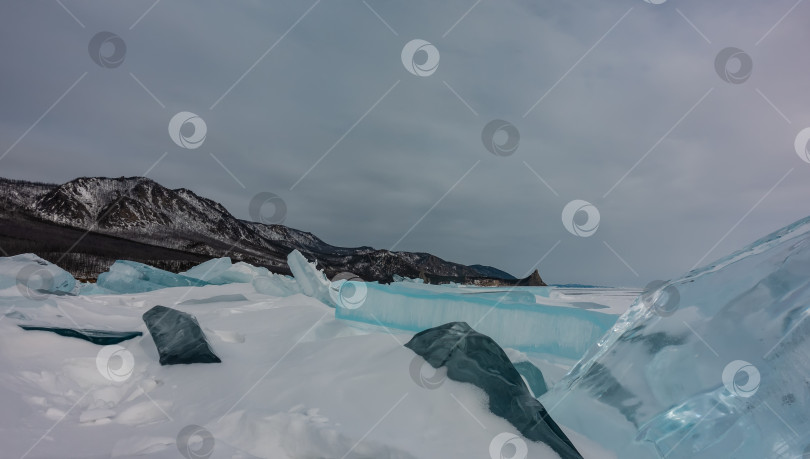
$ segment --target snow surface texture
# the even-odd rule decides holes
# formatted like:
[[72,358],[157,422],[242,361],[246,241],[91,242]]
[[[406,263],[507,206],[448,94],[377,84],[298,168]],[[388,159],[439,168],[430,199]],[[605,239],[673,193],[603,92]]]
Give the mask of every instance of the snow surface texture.
[[806,319],[810,311],[810,217],[760,239],[744,249],[642,295],[613,328],[565,378],[540,398],[556,421],[573,428],[627,459],[654,457],[679,458],[798,458],[810,456],[810,324]]

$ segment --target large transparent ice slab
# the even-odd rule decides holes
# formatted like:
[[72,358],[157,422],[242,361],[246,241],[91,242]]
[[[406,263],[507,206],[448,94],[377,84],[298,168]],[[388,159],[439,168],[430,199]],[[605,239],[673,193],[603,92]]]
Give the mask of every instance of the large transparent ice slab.
[[810,453],[810,323],[806,320],[810,312],[810,218],[799,221],[759,240],[740,251],[646,292],[568,375],[540,399],[557,420],[616,452],[619,457],[632,459],[652,457],[681,458],[797,458]]

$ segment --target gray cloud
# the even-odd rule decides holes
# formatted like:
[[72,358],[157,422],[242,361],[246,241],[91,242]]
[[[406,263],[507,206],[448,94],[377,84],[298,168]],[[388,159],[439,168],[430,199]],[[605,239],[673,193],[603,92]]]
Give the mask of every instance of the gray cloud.
[[[546,281],[631,285],[679,275],[701,259],[708,262],[810,213],[806,204],[810,167],[792,151],[797,131],[809,126],[810,62],[803,45],[809,42],[810,6],[801,4],[768,32],[796,2],[729,2],[669,1],[657,6],[639,1],[599,2],[481,2],[456,24],[475,2],[366,2],[397,32],[397,36],[361,1],[319,3],[289,31],[313,2],[161,2],[129,29],[153,3],[95,4],[63,2],[85,28],[54,2],[14,2],[0,7],[0,51],[3,81],[0,91],[0,155],[7,150],[81,75],[87,74],[0,162],[3,177],[62,182],[80,175],[141,175],[168,151],[149,176],[169,187],[185,187],[219,201],[239,217],[248,218],[248,202],[257,192],[270,191],[284,197],[288,207],[287,225],[313,232],[334,245],[391,247],[424,217],[395,248],[431,252],[456,262],[492,264],[521,276],[560,241],[539,267]],[[192,111],[205,119],[209,133],[201,149],[184,150],[173,144],[166,129],[170,118],[179,111]],[[428,78],[410,75],[399,60],[403,45],[415,37],[434,43],[441,55],[438,70]],[[599,229],[589,238],[574,237],[562,227],[561,209],[574,198],[592,202],[602,214]],[[744,49],[755,63],[751,78],[741,85],[727,84],[714,72],[715,55],[728,45]],[[118,34],[128,45],[125,63],[106,70],[93,63],[86,48],[92,36],[103,29]],[[481,144],[481,129],[497,117],[518,127],[521,141],[516,154],[497,158]],[[393,86],[389,93],[347,134],[350,128]],[[545,187],[524,162],[554,189]],[[643,161],[615,185],[650,150]],[[136,78],[166,107],[154,100]],[[331,148],[317,166],[301,178]]]

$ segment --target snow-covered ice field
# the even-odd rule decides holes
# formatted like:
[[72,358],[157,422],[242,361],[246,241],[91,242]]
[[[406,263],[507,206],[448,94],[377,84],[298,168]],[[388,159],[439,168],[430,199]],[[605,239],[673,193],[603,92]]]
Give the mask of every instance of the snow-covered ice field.
[[[181,457],[222,458],[414,458],[489,457],[494,438],[502,433],[517,434],[515,427],[488,411],[485,393],[473,385],[442,378],[437,384],[426,384],[436,371],[403,345],[414,333],[335,318],[335,309],[303,293],[281,298],[258,293],[251,283],[166,288],[137,294],[56,295],[26,299],[16,284],[6,284],[0,297],[0,397],[0,456],[15,458]],[[156,348],[140,315],[157,304],[194,314],[222,363],[160,366]],[[23,331],[19,323],[81,328],[144,332],[143,336],[120,343],[110,357],[99,352],[106,347],[44,331]],[[543,372],[549,384],[562,377],[573,362],[507,350],[512,359],[531,359]],[[562,426],[584,457],[611,458],[587,439]],[[558,457],[544,444],[526,441],[528,458]],[[632,295],[607,301],[613,309],[632,300]],[[197,435],[181,434],[187,426],[199,426]],[[420,360],[420,373],[413,373],[414,359]],[[599,294],[587,301],[599,301]]]
[[[469,458],[518,459],[559,457],[545,443],[527,440],[524,435],[558,439],[560,433],[525,434],[538,423],[536,416],[511,424],[505,418],[539,400],[584,458],[797,458],[810,454],[808,318],[810,301],[810,217],[783,228],[726,257],[667,282],[657,282],[643,291],[625,289],[524,287],[490,289],[453,285],[429,286],[406,280],[388,285],[341,280],[332,282],[295,251],[287,259],[294,277],[281,276],[225,259],[213,260],[180,275],[129,262],[118,262],[93,285],[81,284],[59,268],[30,254],[0,260],[0,458],[184,457],[189,458]],[[188,339],[190,318],[174,333],[153,335],[141,316],[158,305],[193,315],[220,362],[160,366],[168,338]],[[462,320],[493,340],[450,344],[433,334],[425,346],[438,345],[438,371],[404,345],[419,331]],[[19,325],[143,333],[118,344],[103,345],[46,331],[23,330]],[[490,407],[488,393],[504,399],[510,410]],[[506,359],[511,360],[533,392],[528,392]],[[522,392],[508,392],[516,383]]]

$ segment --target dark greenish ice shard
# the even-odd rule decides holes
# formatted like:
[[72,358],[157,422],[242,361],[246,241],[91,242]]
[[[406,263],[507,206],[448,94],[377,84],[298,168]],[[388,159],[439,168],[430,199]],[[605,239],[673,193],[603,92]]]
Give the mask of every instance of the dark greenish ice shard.
[[82,339],[98,345],[110,345],[119,343],[142,335],[141,331],[117,331],[89,329],[67,328],[42,326],[22,325],[18,325],[25,330],[46,331],[58,334],[62,336]]
[[159,305],[152,308],[143,314],[143,318],[158,350],[161,365],[204,363],[217,363],[222,362],[211,348],[195,317],[187,313]]
[[464,322],[453,322],[425,330],[415,335],[405,346],[421,356],[436,369],[444,365],[447,369],[447,377],[457,381],[471,383],[484,390],[489,397],[489,408],[492,413],[506,419],[526,438],[533,441],[545,443],[564,459],[582,459],[581,455],[555,422],[551,418],[542,404],[532,396],[520,374],[510,361],[501,347],[489,337],[477,332]]

